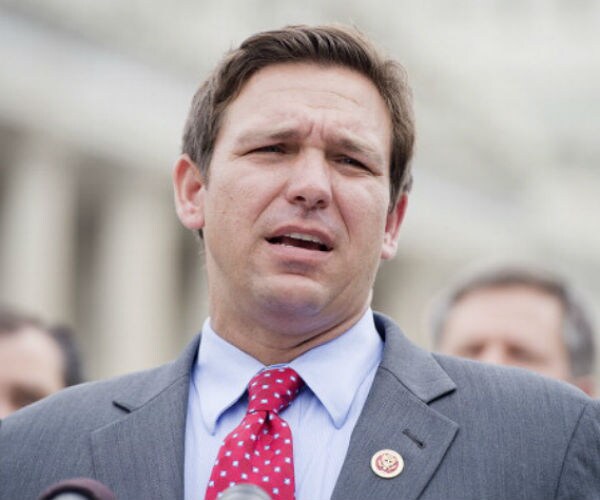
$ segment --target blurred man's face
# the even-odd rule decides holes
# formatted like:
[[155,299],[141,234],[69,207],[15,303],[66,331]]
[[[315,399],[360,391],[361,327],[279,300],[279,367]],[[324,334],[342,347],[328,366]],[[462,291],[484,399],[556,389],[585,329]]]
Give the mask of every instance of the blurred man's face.
[[57,344],[45,333],[33,327],[27,327],[13,333],[0,335],[0,419],[26,405],[34,402],[59,390],[64,387],[63,372],[64,363],[62,354]]
[[516,285],[476,290],[467,294],[455,304],[449,315],[440,339],[439,350],[445,353],[497,364],[516,366],[529,369],[554,378],[570,381],[570,370],[567,352],[561,337],[562,319],[562,308],[558,299],[540,290],[522,285]]

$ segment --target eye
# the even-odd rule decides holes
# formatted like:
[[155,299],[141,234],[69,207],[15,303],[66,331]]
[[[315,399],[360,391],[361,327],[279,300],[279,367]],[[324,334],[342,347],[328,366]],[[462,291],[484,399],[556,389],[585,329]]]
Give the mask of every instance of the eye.
[[352,157],[344,155],[336,158],[336,162],[343,165],[360,169],[367,171],[371,171],[371,169],[364,163]]
[[483,350],[483,346],[479,344],[468,344],[462,346],[459,350],[459,355],[462,356],[472,358],[476,358],[481,355]]
[[42,391],[33,388],[23,387],[17,387],[12,389],[11,394],[11,401],[15,408],[21,408],[39,400],[46,396]]
[[285,151],[282,145],[278,144],[271,144],[273,145],[268,145],[259,147],[252,150],[251,153],[284,153]]
[[516,346],[512,346],[509,351],[512,359],[522,362],[532,362],[536,361],[537,356],[535,354],[524,348]]

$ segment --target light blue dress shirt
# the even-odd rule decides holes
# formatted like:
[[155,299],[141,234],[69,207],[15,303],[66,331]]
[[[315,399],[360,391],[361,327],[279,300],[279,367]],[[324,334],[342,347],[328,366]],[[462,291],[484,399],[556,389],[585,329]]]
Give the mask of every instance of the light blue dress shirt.
[[[361,412],[383,353],[383,343],[375,328],[372,311],[368,309],[359,321],[344,334],[329,342],[312,349],[288,364],[304,379],[306,385],[288,408],[280,414],[290,424],[293,440],[296,493],[296,500],[324,500],[330,498],[346,454],[351,434]],[[243,419],[247,406],[246,386],[254,375],[265,368],[263,364],[224,340],[215,333],[208,318],[203,327],[197,362],[193,369],[190,385],[185,438],[185,500],[202,500],[204,496],[213,465],[223,440]]]

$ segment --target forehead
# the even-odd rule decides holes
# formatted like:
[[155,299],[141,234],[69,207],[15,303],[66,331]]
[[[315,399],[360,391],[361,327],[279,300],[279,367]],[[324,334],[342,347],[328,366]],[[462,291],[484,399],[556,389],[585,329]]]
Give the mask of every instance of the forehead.
[[490,287],[474,290],[461,297],[454,306],[449,316],[449,325],[465,331],[478,330],[482,332],[496,330],[509,334],[513,332],[520,335],[561,332],[563,310],[561,302],[553,295],[540,289],[526,285],[508,285],[504,286]]
[[26,327],[10,334],[0,335],[0,375],[7,377],[16,377],[23,373],[30,379],[48,379],[43,382],[51,384],[61,380],[64,362],[62,352],[56,342],[46,333],[34,327]]
[[321,65],[313,63],[286,63],[269,65],[256,72],[243,86],[237,96],[229,105],[224,115],[223,128],[230,130],[236,125],[242,125],[239,120],[244,120],[243,124],[251,127],[256,126],[276,125],[284,120],[301,119],[307,112],[320,113],[327,116],[328,120],[343,128],[366,133],[376,131],[386,136],[386,140],[391,139],[391,120],[389,111],[379,91],[371,80],[357,71],[346,67],[334,65]]

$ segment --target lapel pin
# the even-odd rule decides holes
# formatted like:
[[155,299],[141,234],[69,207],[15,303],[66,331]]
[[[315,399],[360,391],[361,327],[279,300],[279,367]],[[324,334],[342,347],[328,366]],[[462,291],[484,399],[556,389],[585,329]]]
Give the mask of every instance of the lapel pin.
[[371,468],[376,475],[382,478],[389,479],[396,477],[403,471],[404,465],[404,460],[400,454],[393,450],[387,449],[377,451],[372,457],[371,462]]

